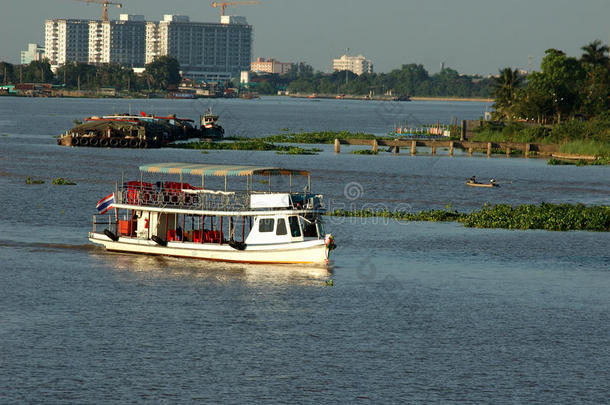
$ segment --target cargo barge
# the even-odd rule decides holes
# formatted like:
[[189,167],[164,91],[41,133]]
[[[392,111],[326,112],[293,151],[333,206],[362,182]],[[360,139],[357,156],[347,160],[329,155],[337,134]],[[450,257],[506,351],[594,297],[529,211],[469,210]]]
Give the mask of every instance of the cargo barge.
[[196,126],[194,120],[186,118],[179,118],[175,115],[163,116],[148,115],[142,112],[139,116],[127,114],[120,114],[104,116],[94,116],[85,118],[83,123],[79,124],[62,134],[57,140],[58,145],[65,146],[130,148],[158,148],[173,142],[193,138],[207,139],[213,141],[222,140],[225,131],[218,123],[218,117],[209,110],[200,117],[200,127]]

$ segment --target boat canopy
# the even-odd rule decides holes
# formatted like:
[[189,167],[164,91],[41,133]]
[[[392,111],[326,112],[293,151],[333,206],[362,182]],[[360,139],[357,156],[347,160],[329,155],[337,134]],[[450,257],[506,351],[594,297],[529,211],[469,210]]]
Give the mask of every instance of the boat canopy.
[[180,163],[157,163],[139,166],[140,172],[153,173],[176,174],[183,174],[205,176],[248,176],[259,175],[263,176],[274,175],[296,175],[309,176],[309,172],[300,170],[285,169],[276,167],[266,167],[238,165],[202,164]]

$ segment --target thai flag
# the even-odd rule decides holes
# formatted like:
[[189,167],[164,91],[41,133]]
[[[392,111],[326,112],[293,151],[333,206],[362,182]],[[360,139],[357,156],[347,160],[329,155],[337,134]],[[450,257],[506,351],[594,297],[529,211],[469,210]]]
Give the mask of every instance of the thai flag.
[[114,202],[114,193],[112,193],[112,194],[104,198],[99,201],[98,202],[96,207],[99,213],[100,214],[104,214],[108,211],[113,208]]

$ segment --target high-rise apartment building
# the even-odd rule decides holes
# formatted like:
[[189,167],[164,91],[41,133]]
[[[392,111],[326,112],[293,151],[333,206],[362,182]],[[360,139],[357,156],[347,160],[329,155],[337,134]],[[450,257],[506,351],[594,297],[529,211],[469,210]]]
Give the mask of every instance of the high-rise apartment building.
[[54,19],[45,21],[45,56],[53,66],[61,65],[67,62],[82,62],[87,63],[89,59],[89,20],[71,19]]
[[119,20],[107,21],[89,21],[89,64],[112,63],[117,63],[127,67],[143,67],[145,63],[146,45],[146,22],[143,15],[135,15],[121,14]]
[[138,16],[122,14],[119,20],[102,22],[98,20],[69,20],[63,19],[47,20],[45,30],[46,55],[54,67],[73,61],[95,64],[106,63],[117,63],[130,67],[141,67],[161,56],[170,56],[177,59],[184,76],[194,79],[223,80],[238,76],[241,71],[250,69],[250,62],[252,54],[252,26],[248,25],[245,17],[231,16],[222,16],[220,23],[190,22],[187,16],[167,15],[159,22],[146,22],[143,16]]
[[363,55],[355,56],[342,55],[339,59],[333,59],[333,70],[338,71],[343,71],[348,70],[358,75],[365,73],[373,73],[373,64],[371,60],[367,59]]
[[176,58],[180,65],[183,75],[192,79],[224,80],[237,75],[244,70],[249,70],[252,51],[252,26],[248,25],[245,17],[226,16],[222,17],[221,23],[213,23],[191,22],[187,16],[165,15],[162,22],[148,22],[146,30],[146,63],[150,63],[157,57],[166,55]]

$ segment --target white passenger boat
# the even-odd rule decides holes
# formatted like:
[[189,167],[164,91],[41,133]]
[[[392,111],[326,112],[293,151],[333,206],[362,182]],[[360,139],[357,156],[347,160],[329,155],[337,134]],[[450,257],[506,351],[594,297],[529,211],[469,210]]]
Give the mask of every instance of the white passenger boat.
[[[110,215],[94,215],[93,220],[93,231],[89,233],[89,241],[103,246],[110,251],[115,251],[245,263],[305,263],[326,265],[335,246],[333,236],[325,233],[321,215],[325,212],[321,195],[310,193],[310,174],[304,171],[265,167],[177,163],[161,163],[140,166],[140,180],[124,182],[112,194],[98,202],[98,212],[110,211]],[[288,183],[288,192],[271,192],[271,176],[282,176],[278,183]],[[242,190],[228,191],[229,178],[241,176]],[[144,176],[179,176],[174,181],[156,180],[144,181]],[[224,177],[224,190],[206,188],[206,183],[221,183]],[[307,183],[299,186],[302,192],[293,192],[294,182],[303,183],[306,177]],[[262,192],[254,189],[263,182],[268,189]],[[191,185],[195,180],[200,186]],[[255,183],[255,178],[264,179]]]

